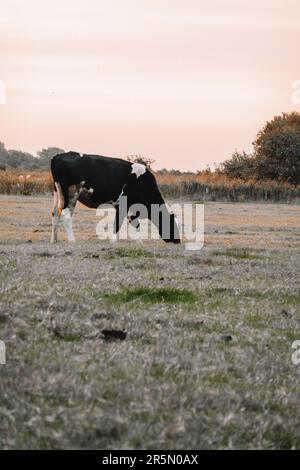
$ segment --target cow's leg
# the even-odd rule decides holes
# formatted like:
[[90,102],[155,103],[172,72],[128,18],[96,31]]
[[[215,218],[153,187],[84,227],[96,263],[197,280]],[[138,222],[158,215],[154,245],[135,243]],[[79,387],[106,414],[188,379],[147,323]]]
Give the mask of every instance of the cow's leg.
[[59,223],[58,204],[58,196],[56,191],[54,191],[54,196],[52,214],[52,226],[51,243],[56,243],[58,240],[58,231]]
[[68,242],[74,242],[75,240],[74,234],[73,232],[72,215],[71,211],[69,207],[66,208],[61,211],[61,217],[63,221],[64,226],[67,234],[68,240]]
[[112,240],[114,243],[117,239],[117,235],[122,225],[127,213],[127,203],[123,204],[121,200],[121,203],[119,203],[115,206],[116,212],[114,223],[113,236]]
[[57,201],[58,215],[60,216],[65,206],[65,197],[60,183],[59,182],[55,182],[55,184],[57,195]]
[[136,229],[135,230],[139,233],[138,238],[135,237],[135,241],[136,239],[140,244],[144,245],[141,232],[140,220],[139,217],[139,212],[138,214],[132,215],[128,215],[127,218],[128,224],[129,224]]
[[68,189],[68,206],[63,209],[61,213],[61,215],[68,239],[68,242],[74,242],[75,240],[74,234],[73,231],[73,225],[72,218],[74,211],[76,203],[78,199],[80,193],[80,189],[75,186],[70,186]]

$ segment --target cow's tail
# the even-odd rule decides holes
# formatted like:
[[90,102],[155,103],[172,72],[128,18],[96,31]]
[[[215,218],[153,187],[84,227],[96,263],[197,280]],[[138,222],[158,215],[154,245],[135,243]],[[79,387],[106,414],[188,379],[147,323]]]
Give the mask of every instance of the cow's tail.
[[60,216],[63,208],[64,208],[65,199],[63,193],[63,192],[56,173],[56,160],[58,156],[58,154],[51,159],[50,167],[53,180],[54,184],[53,201],[53,207],[52,214],[58,214],[58,216]]
[[58,178],[56,170],[56,163],[57,157],[59,155],[57,155],[53,157],[52,158],[50,163],[50,167],[53,180],[54,185],[54,189],[53,187],[55,193],[57,192],[57,188],[55,183],[59,182],[58,181]]

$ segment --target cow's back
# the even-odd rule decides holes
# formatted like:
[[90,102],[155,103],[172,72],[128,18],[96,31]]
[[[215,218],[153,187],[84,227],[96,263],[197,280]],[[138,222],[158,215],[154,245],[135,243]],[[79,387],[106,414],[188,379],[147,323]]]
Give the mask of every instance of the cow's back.
[[51,160],[51,169],[54,181],[58,182],[63,186],[77,185],[84,181],[87,187],[93,188],[95,196],[100,200],[109,200],[118,197],[122,189],[124,182],[130,173],[131,169],[131,163],[121,159],[95,155],[86,155],[80,156],[80,154],[75,152],[69,152],[57,155]]

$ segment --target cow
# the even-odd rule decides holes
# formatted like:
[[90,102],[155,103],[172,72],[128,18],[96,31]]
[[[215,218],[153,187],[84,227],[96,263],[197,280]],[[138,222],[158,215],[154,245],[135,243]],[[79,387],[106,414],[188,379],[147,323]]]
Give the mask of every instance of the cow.
[[[72,218],[77,200],[88,207],[96,209],[102,204],[108,203],[113,205],[116,210],[113,232],[115,239],[126,215],[130,223],[138,230],[141,212],[130,213],[130,207],[134,204],[141,204],[146,208],[147,216],[156,226],[161,237],[165,242],[180,243],[180,237],[179,228],[175,215],[170,213],[160,192],[155,178],[151,171],[144,165],[140,163],[133,163],[122,159],[96,155],[82,154],[72,151],[54,156],[51,161],[51,169],[54,185],[54,195],[52,215],[52,228],[51,243],[57,242],[58,226],[61,217],[63,221],[69,242],[75,241],[72,224]],[[126,196],[126,212],[120,210],[120,200]],[[152,210],[153,205],[159,206],[159,217],[153,217]]]

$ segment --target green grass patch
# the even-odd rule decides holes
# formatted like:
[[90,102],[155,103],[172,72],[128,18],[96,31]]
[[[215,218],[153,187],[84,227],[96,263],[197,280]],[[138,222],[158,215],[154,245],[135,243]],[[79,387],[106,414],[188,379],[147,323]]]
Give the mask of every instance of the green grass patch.
[[256,314],[250,313],[252,314],[248,314],[244,315],[243,320],[245,326],[256,329],[264,328],[268,325],[266,325],[266,320],[268,319],[264,318],[261,314]]
[[131,289],[124,289],[115,293],[111,293],[103,294],[106,298],[114,302],[130,302],[135,300],[139,300],[144,303],[152,304],[157,303],[178,303],[178,302],[191,304],[196,302],[197,298],[196,294],[191,291],[185,289],[167,288],[156,288],[138,287]]
[[57,329],[54,329],[54,333],[55,337],[61,340],[63,340],[67,342],[76,342],[81,340],[82,338],[80,334],[79,333],[63,332]]
[[264,259],[262,256],[248,252],[247,250],[243,250],[231,249],[232,250],[218,251],[214,251],[212,254],[215,256],[224,256],[233,258],[238,259],[242,259],[255,260]]
[[268,429],[264,434],[265,439],[270,442],[272,448],[278,449],[289,450],[295,448],[299,448],[300,442],[300,438],[292,430],[286,429],[283,425],[279,424],[275,424],[273,428]]
[[112,253],[114,257],[129,258],[138,258],[143,257],[152,258],[156,256],[153,253],[148,251],[141,248],[133,248],[119,247]]
[[228,373],[218,372],[215,373],[215,374],[207,376],[205,379],[208,385],[212,387],[219,387],[227,385],[231,382],[231,379]]
[[300,303],[300,293],[298,292],[294,293],[284,293],[282,296],[281,301],[285,304],[295,305],[299,305]]
[[43,257],[47,258],[55,256],[54,255],[48,252],[41,252],[39,253],[33,253],[33,256],[38,257]]

